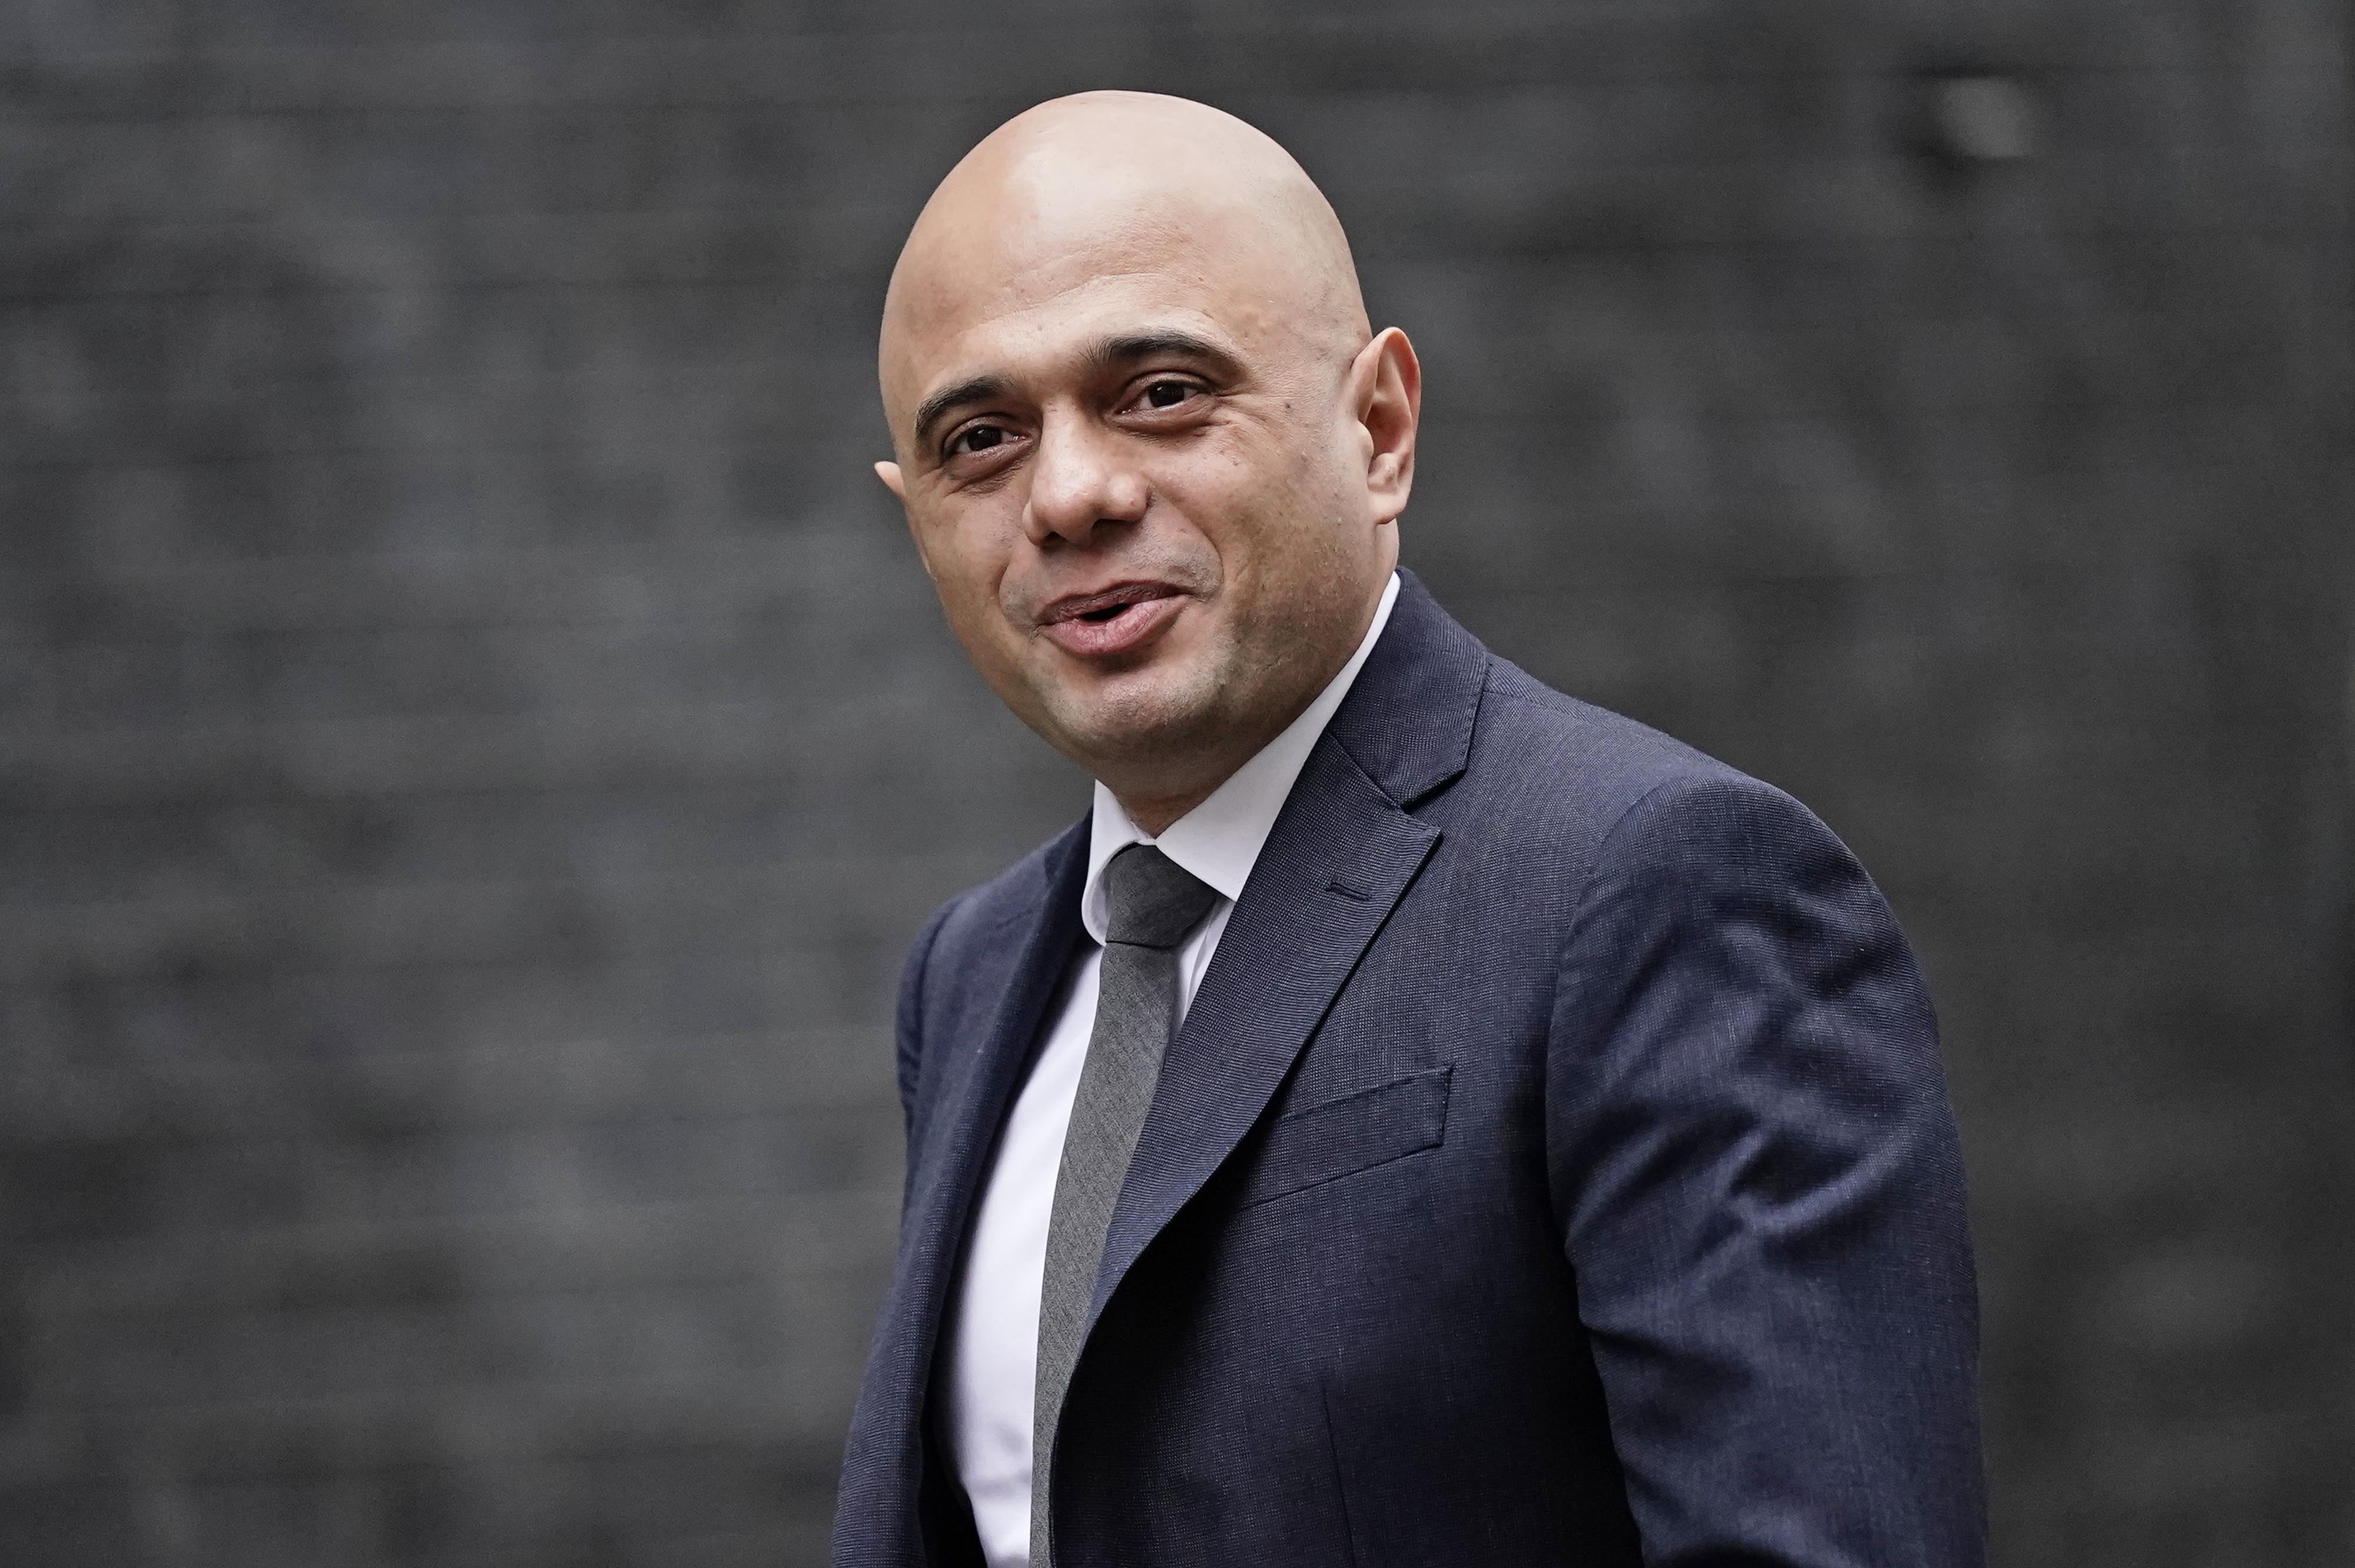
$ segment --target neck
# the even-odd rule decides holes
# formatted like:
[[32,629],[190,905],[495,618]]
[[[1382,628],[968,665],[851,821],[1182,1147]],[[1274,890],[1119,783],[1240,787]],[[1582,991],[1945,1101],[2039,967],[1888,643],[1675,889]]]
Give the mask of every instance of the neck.
[[1136,828],[1155,839],[1209,797],[1282,732],[1313,699],[1313,693],[1295,712],[1272,727],[1219,747],[1213,756],[1199,752],[1185,760],[1191,764],[1180,777],[1172,777],[1165,770],[1156,770],[1158,777],[1103,780]]
[[1181,796],[1147,800],[1127,796],[1115,789],[1114,794],[1130,819],[1146,836],[1156,838],[1216,791],[1214,786]]
[[1231,733],[1181,758],[1174,768],[1166,753],[1154,758],[1155,766],[1123,778],[1117,768],[1092,768],[1139,830],[1154,839],[1206,800],[1309,708],[1356,653],[1389,585],[1392,567],[1384,566],[1355,621],[1355,634],[1332,655],[1317,678],[1276,715],[1241,736]]

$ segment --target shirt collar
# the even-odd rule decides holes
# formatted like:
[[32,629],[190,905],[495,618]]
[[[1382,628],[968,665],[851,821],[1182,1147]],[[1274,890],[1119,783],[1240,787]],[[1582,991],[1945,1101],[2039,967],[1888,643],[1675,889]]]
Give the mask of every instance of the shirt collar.
[[1103,782],[1094,786],[1087,878],[1082,896],[1082,919],[1091,937],[1102,944],[1107,928],[1103,884],[1105,868],[1118,852],[1135,842],[1156,843],[1169,859],[1231,901],[1239,898],[1273,825],[1316,742],[1349,689],[1388,621],[1401,587],[1395,571],[1388,581],[1369,629],[1350,659],[1295,721],[1200,803],[1154,839],[1140,831]]

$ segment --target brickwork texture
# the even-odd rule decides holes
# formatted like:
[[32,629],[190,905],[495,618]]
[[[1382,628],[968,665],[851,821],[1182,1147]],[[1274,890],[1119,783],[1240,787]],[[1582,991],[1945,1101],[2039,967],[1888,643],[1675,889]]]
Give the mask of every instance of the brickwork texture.
[[1412,332],[1428,369],[1427,433],[1406,558],[1490,645],[1556,684],[1661,726],[1805,798],[1860,851],[1917,940],[1943,1010],[1982,1253],[1996,1561],[2009,1568],[2300,1568],[2355,1562],[2355,1163],[2350,1163],[2350,622],[2355,606],[2349,8],[2341,0],[1846,0],[1167,5],[39,0],[0,21],[0,1563],[29,1568],[793,1564],[822,1561],[839,1443],[893,1242],[900,1150],[886,1027],[900,954],[924,913],[1075,816],[1085,782],[1006,715],[957,655],[883,490],[871,334],[890,260],[924,194],[968,143],[1028,101],[1090,85],[1163,88],[1219,102],[1275,132],[1325,184],[1354,235],[1375,317]]

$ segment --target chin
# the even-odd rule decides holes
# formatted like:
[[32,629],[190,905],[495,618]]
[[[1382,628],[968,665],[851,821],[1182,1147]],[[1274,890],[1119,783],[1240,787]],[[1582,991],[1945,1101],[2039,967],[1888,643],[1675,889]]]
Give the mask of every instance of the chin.
[[1063,690],[1046,694],[1046,713],[1057,734],[1048,737],[1098,776],[1110,767],[1177,760],[1176,755],[1193,749],[1218,728],[1224,718],[1223,683],[1215,670],[1198,665],[1167,670],[1150,669],[1132,672],[1101,683],[1098,690],[1082,694]]

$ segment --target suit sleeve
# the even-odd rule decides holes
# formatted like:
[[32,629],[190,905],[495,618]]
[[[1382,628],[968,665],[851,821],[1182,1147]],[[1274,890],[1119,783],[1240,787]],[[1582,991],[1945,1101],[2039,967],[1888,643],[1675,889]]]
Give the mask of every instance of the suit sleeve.
[[1892,915],[1847,849],[1796,800],[1754,781],[1724,776],[1662,785],[1630,809],[1604,842],[1569,928],[1547,1062],[1549,1173],[1646,1563],[1653,1568],[1977,1568],[1984,1552],[1976,1382],[1977,1308],[1959,1153],[1926,993]]

